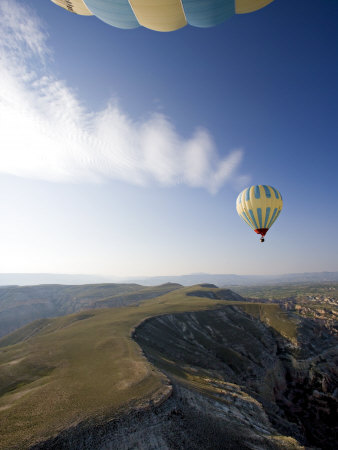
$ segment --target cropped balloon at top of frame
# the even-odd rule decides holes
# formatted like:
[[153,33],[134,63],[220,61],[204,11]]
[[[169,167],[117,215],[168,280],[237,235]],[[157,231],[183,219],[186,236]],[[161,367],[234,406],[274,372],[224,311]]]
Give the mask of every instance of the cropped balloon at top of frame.
[[94,15],[106,23],[115,27],[126,29],[130,29],[142,26],[152,30],[165,32],[177,30],[189,24],[196,27],[212,27],[221,23],[236,14],[243,14],[252,12],[261,9],[275,0],[154,0],[50,0],[54,3],[71,12],[82,15]]

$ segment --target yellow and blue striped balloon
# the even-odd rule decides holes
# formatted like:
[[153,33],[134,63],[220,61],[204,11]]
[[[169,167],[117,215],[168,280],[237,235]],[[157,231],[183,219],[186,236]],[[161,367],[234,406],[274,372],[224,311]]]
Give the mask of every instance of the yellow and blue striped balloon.
[[103,21],[113,26],[124,29],[134,28],[141,26],[158,31],[173,31],[183,27],[188,24],[198,27],[212,27],[223,22],[235,14],[240,14],[249,13],[261,9],[274,0],[51,0],[51,1],[69,11],[81,15],[94,15]]
[[278,217],[283,207],[283,201],[280,192],[274,187],[266,185],[255,185],[245,189],[237,196],[236,207],[237,211],[240,216],[256,233],[261,235],[261,242],[264,242],[264,236]]

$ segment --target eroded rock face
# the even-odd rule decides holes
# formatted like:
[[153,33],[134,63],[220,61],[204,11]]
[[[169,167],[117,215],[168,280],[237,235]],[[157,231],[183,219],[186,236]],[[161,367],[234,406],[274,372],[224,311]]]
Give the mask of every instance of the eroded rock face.
[[73,449],[163,450],[272,449],[285,449],[320,448],[324,450],[336,448],[334,440],[335,410],[337,403],[337,383],[335,339],[322,333],[315,323],[299,323],[299,343],[295,345],[258,319],[246,313],[240,307],[226,306],[216,310],[166,315],[146,320],[134,330],[133,337],[142,348],[147,358],[167,375],[171,383],[161,401],[155,404],[151,402],[136,410],[131,405],[129,411],[107,423],[82,423],[45,442],[35,446],[30,450]]
[[285,369],[285,374],[286,386],[284,390],[276,392],[276,402],[284,412],[289,421],[296,422],[303,431],[305,437],[304,441],[319,448],[328,449],[335,449],[337,445],[338,429],[337,430],[338,398],[338,376],[337,371],[338,363],[337,348],[332,348],[318,356],[310,358],[306,360],[298,361],[292,357],[286,358],[284,365]]
[[34,446],[30,450],[72,450],[76,449],[121,450],[141,449],[146,450],[198,450],[245,449],[258,450],[297,449],[301,448],[294,439],[280,437],[272,427],[261,405],[243,393],[239,387],[220,382],[214,385],[215,393],[211,398],[194,390],[188,389],[179,383],[174,383],[172,394],[167,400],[157,407],[150,405],[142,410],[131,410],[129,414],[125,414],[109,423],[93,426],[83,424],[60,434],[55,438]]
[[[136,330],[134,337],[144,350],[147,357],[167,374],[175,382],[203,392],[204,380],[208,377],[213,380],[221,380],[238,385],[241,389],[260,402],[269,418],[270,426],[278,430],[280,434],[295,437],[301,444],[326,449],[336,448],[337,389],[337,355],[335,338],[322,329],[320,324],[303,318],[299,324],[299,343],[295,345],[255,318],[250,316],[237,307],[228,306],[218,310],[179,314],[149,319]],[[211,394],[205,391],[205,395]]]

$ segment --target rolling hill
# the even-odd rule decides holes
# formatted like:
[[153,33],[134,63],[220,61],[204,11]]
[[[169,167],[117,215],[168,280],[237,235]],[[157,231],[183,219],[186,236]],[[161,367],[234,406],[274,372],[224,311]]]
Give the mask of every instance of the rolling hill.
[[0,337],[5,335],[16,329],[25,325],[36,319],[60,316],[73,313],[82,310],[93,308],[118,307],[136,303],[142,300],[153,298],[165,294],[182,286],[172,283],[167,283],[163,285],[152,287],[146,287],[136,284],[102,284],[80,285],[49,285],[27,286],[16,286],[0,287]]
[[[55,318],[42,318],[0,339],[0,449],[94,449],[107,448],[132,449],[137,445],[143,449],[171,448],[202,449],[232,448],[300,449],[312,436],[303,434],[299,416],[290,414],[295,388],[291,383],[297,381],[297,390],[311,372],[321,403],[325,402],[329,411],[325,413],[330,419],[333,381],[332,362],[335,338],[325,335],[313,322],[313,328],[302,325],[309,320],[280,310],[278,305],[248,304],[233,294],[207,285],[175,289],[158,297],[116,308],[97,308]],[[299,353],[305,338],[312,338],[312,350]],[[318,400],[313,396],[309,404],[318,410]],[[330,431],[324,427],[317,432],[330,435]],[[326,379],[326,391],[318,385]],[[297,362],[298,353],[303,362]],[[327,438],[328,449],[332,442]],[[314,417],[307,417],[310,424]]]

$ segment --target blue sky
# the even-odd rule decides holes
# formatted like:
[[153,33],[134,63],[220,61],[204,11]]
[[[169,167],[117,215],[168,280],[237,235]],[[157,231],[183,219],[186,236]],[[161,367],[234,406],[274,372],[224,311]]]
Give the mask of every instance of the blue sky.
[[[337,208],[338,76],[338,3],[333,0],[277,0],[258,12],[234,17],[222,25],[209,29],[186,27],[173,33],[159,33],[140,28],[126,31],[110,27],[94,17],[83,17],[72,14],[45,0],[0,0],[0,185],[1,217],[0,226],[1,272],[35,272],[90,273],[115,276],[171,275],[196,272],[254,274],[338,270]],[[251,184],[271,184],[283,193],[284,209],[263,243],[236,214],[235,201],[239,191]]]

